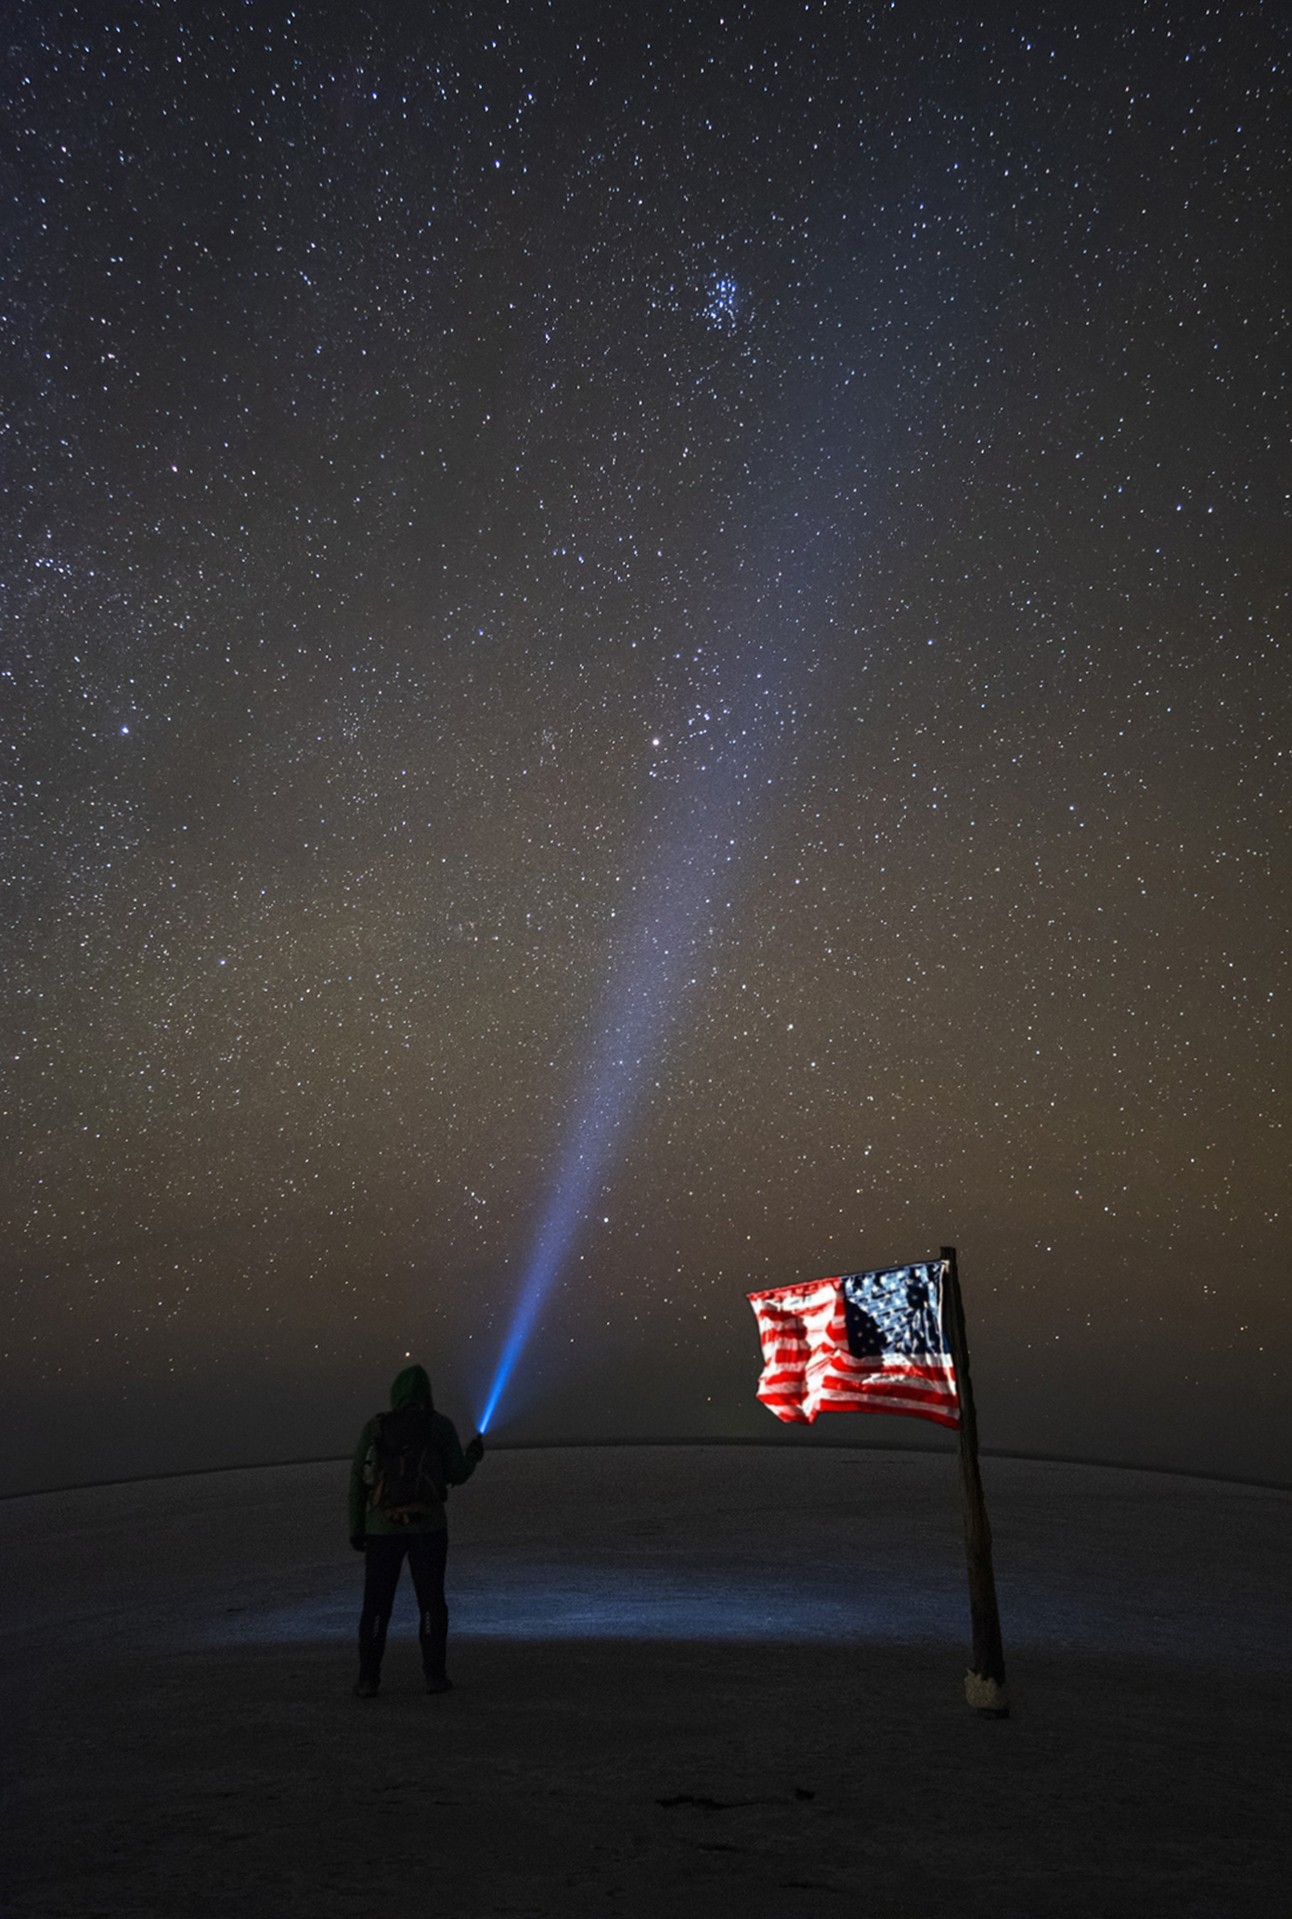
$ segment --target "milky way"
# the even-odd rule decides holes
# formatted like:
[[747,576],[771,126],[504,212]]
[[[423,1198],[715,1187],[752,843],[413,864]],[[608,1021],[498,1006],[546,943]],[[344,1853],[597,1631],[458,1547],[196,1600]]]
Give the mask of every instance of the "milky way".
[[[6,445],[4,1391],[13,1483],[344,1449],[408,1352],[427,1362],[454,1417],[477,1414],[607,1061],[633,1066],[571,1215],[498,1435],[766,1434],[746,1290],[959,1248],[985,1444],[1288,1478],[1287,1089],[1287,35],[1264,5],[931,10],[838,5],[281,8],[20,6],[10,27]],[[877,1419],[862,1438],[918,1438]]]

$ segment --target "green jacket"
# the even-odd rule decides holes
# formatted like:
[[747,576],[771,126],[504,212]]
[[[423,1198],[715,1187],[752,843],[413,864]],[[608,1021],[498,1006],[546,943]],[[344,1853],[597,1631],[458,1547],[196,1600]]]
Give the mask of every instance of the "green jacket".
[[[350,1538],[444,1531],[447,1522],[444,1504],[434,1505],[427,1515],[409,1525],[392,1522],[368,1505],[368,1489],[364,1475],[369,1453],[377,1432],[377,1417],[366,1423],[357,1443],[351,1465],[348,1508]],[[440,1454],[446,1486],[463,1484],[475,1469],[476,1460],[464,1453],[455,1427],[447,1417],[434,1411],[429,1376],[419,1364],[402,1370],[391,1385],[391,1410],[420,1406],[431,1412],[433,1437]]]

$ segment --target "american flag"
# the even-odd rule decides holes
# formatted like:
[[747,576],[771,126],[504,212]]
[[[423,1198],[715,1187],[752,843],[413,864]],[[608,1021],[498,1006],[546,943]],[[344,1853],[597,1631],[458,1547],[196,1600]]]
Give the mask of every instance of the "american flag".
[[939,1259],[928,1263],[862,1272],[749,1294],[758,1324],[765,1364],[756,1394],[782,1421],[811,1424],[821,1411],[855,1411],[913,1415],[956,1429],[960,1423],[955,1371],[943,1324],[943,1289],[950,1263]]

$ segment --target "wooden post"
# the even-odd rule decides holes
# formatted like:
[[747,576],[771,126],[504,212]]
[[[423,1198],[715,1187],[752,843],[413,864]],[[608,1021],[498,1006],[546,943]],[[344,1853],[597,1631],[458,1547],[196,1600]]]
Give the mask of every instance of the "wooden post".
[[979,1466],[978,1441],[964,1313],[954,1246],[939,1249],[946,1271],[943,1298],[944,1329],[954,1364],[960,1412],[959,1446],[973,1649],[973,1668],[965,1676],[965,1701],[982,1716],[1006,1717],[1009,1711],[1001,1635],[993,1571],[991,1536]]

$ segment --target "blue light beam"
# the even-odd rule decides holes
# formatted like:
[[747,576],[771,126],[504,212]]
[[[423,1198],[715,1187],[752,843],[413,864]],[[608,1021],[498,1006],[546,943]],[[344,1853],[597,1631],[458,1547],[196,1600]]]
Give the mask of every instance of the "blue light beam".
[[[615,1144],[663,1052],[689,986],[699,984],[698,963],[731,902],[737,856],[748,853],[754,814],[765,809],[817,664],[817,640],[831,629],[836,592],[855,580],[857,487],[836,485],[840,461],[821,452],[823,446],[848,455],[849,472],[859,457],[855,423],[838,392],[804,393],[788,448],[775,431],[768,439],[762,510],[751,519],[747,548],[735,557],[736,575],[715,658],[731,692],[708,679],[687,736],[691,772],[679,782],[656,844],[654,860],[636,890],[639,916],[610,966],[611,990],[573,1123],[533,1242],[513,1316],[479,1424],[485,1432],[573,1245],[589,1203],[607,1172]],[[720,278],[713,285],[710,324],[719,325],[738,295],[733,283]]]

